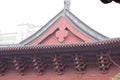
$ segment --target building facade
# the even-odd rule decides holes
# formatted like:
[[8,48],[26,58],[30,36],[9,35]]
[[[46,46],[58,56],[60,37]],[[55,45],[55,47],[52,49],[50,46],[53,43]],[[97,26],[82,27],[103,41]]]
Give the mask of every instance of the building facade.
[[70,12],[69,8],[70,4],[69,0],[65,0],[64,5],[65,3],[65,8],[61,11],[52,19],[44,26],[42,28],[32,35],[19,43],[19,44],[0,47],[0,76],[1,74],[0,80],[10,80],[8,79],[17,80],[15,79],[22,80],[109,80],[113,77],[118,73],[120,72],[120,68],[119,64],[120,64],[119,60],[120,52],[120,38],[117,38],[111,39],[99,33],[88,26],[80,20],[73,14]]

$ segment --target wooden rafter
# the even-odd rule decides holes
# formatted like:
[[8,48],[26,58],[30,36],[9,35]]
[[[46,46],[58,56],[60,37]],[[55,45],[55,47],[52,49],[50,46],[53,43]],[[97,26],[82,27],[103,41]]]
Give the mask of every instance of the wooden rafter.
[[46,66],[42,58],[43,57],[38,56],[34,56],[32,59],[32,61],[34,68],[36,71],[37,73],[38,71],[39,75],[43,75],[43,71],[45,70]]
[[22,76],[23,74],[24,76],[24,72],[27,66],[25,62],[24,63],[24,59],[23,61],[21,57],[16,57],[16,55],[13,59],[13,63],[17,72]]
[[85,69],[87,65],[85,58],[83,54],[77,54],[77,52],[73,58],[75,67],[75,69],[76,69],[78,73],[84,73]]
[[61,55],[54,55],[53,60],[54,70],[55,68],[56,73],[60,75],[61,74],[63,74],[65,67],[64,62]]
[[102,52],[97,56],[98,62],[98,66],[101,72],[104,73],[108,73],[109,67],[110,69],[111,62],[109,58],[109,54],[107,54]]

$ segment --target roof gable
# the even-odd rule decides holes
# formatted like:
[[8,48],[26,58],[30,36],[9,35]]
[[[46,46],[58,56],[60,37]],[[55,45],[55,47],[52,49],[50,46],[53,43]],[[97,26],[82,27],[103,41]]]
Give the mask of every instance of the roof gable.
[[[49,36],[55,36],[55,38],[56,38],[58,42],[56,43],[62,43],[66,40],[64,39],[71,35],[69,35],[70,31],[73,35],[70,36],[76,36],[73,38],[78,37],[79,39],[79,41],[84,41],[89,42],[87,41],[92,41],[90,38],[81,33],[76,29],[66,20],[64,16],[63,16],[61,17],[60,18],[55,24],[51,26],[49,30],[46,30],[48,31],[41,36],[42,37],[37,38],[37,40],[36,40],[31,44],[33,45],[37,45],[43,43],[44,40]],[[49,43],[53,44],[54,42],[51,38],[51,42]],[[54,34],[56,35],[51,35]]]
[[[59,13],[50,21],[48,23],[35,33],[23,41],[19,43],[25,45],[31,44],[29,45],[36,45],[40,43],[50,35],[56,31],[57,30],[63,30],[61,31],[66,32],[66,34],[67,36],[67,32],[66,29],[67,29],[73,33],[76,37],[80,38],[80,40],[86,41],[90,41],[103,40],[108,38],[106,37],[92,29],[84,23],[81,21],[69,11],[65,11],[67,12],[65,14],[63,9],[60,13]],[[65,35],[61,38],[58,36],[58,40],[59,42],[63,42],[64,40],[62,40],[63,38],[64,39],[66,36]],[[61,40],[60,39],[59,41],[59,37],[61,39]],[[57,33],[56,36],[57,38]]]

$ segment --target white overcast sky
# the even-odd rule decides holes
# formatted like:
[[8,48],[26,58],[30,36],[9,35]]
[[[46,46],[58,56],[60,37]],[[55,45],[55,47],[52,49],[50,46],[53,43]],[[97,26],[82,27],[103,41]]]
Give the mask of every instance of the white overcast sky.
[[[59,12],[63,9],[64,4],[64,0],[0,0],[0,28],[2,31],[3,32],[11,32],[16,30],[18,26],[18,24],[23,24],[27,23],[37,25],[44,25],[51,19]],[[100,2],[100,0],[71,0],[71,4],[70,11],[74,14],[81,20],[88,25],[99,32],[109,37],[120,37],[120,4],[117,4],[113,2],[109,4],[106,5]]]

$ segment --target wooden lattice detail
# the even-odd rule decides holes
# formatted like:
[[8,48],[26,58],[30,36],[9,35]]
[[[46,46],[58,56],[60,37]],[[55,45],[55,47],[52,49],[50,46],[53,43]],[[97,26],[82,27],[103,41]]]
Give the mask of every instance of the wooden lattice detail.
[[0,60],[0,76],[3,76],[4,75],[7,68],[7,66],[4,61]]
[[38,56],[34,56],[32,59],[33,64],[34,68],[36,71],[37,73],[38,71],[39,75],[43,75],[44,69],[45,71],[46,66],[42,58],[43,57]]
[[53,60],[54,70],[55,68],[56,73],[60,75],[63,74],[65,67],[64,62],[62,56],[58,55],[54,55]]
[[75,68],[78,73],[82,73],[82,75],[85,71],[85,69],[87,65],[85,58],[86,57],[82,54],[75,54],[73,58],[74,62],[74,64]]
[[97,55],[98,63],[99,68],[102,73],[108,73],[109,67],[110,69],[111,62],[109,58],[109,54],[103,53],[99,53],[101,54]]
[[20,57],[14,57],[13,59],[13,63],[17,72],[22,76],[23,74],[24,76],[24,71],[25,71],[27,66],[24,60]]

